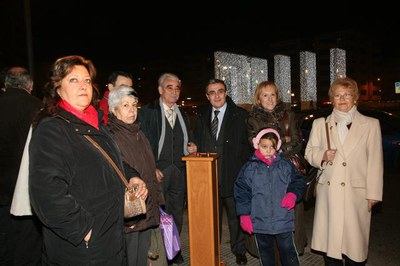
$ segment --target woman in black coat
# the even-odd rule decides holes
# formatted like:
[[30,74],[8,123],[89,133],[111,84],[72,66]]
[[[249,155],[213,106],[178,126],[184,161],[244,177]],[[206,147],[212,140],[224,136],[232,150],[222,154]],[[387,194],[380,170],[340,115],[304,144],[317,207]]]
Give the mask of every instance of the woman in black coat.
[[[83,135],[87,135],[94,139],[107,153],[121,170],[124,171],[118,149],[105,127],[101,124],[98,113],[93,104],[95,68],[91,62],[79,56],[69,56],[58,59],[54,64],[50,73],[50,80],[46,87],[45,107],[35,121],[29,152],[29,185],[31,202],[34,210],[43,224],[44,245],[42,261],[44,265],[125,265],[125,247],[123,225],[123,204],[124,186],[117,173],[105,157]],[[147,190],[142,180],[135,177],[129,179],[130,186],[135,183],[139,185],[138,196],[147,198]],[[132,176],[136,174],[131,168],[127,176]]]

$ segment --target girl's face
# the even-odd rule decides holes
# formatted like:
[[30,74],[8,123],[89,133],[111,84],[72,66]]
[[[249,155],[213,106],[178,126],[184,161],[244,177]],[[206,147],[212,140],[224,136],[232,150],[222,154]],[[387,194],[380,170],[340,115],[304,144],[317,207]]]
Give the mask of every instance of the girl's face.
[[261,105],[264,109],[268,111],[272,111],[275,107],[277,104],[277,100],[278,96],[276,90],[276,88],[272,86],[267,86],[263,88],[262,88],[260,92],[259,98]]
[[269,158],[273,156],[276,152],[276,150],[273,146],[273,144],[271,140],[269,139],[260,139],[259,146],[259,150],[261,154],[262,155],[267,158]]

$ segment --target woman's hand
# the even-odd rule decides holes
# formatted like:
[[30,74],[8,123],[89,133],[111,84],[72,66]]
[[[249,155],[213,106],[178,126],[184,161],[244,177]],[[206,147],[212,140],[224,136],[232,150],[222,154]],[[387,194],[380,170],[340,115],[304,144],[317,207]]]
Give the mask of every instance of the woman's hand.
[[141,197],[145,201],[148,195],[148,190],[144,181],[138,177],[131,177],[129,180],[129,187],[132,187],[137,186],[137,190],[135,196],[137,197]]
[[331,150],[326,150],[323,157],[323,161],[329,162],[327,161],[333,161],[337,150],[335,149],[329,149]]

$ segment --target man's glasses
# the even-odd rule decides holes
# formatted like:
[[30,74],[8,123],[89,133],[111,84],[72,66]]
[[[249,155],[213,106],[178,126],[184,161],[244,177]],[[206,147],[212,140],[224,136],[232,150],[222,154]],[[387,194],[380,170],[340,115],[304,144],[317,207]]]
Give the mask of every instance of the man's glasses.
[[342,98],[342,97],[347,100],[348,99],[352,98],[353,96],[353,95],[349,93],[345,93],[343,94],[337,94],[332,97],[336,100],[338,100]]
[[217,94],[219,95],[223,95],[226,91],[223,89],[221,89],[217,91],[210,91],[206,94],[213,97],[217,95]]
[[176,88],[172,87],[166,86],[168,87],[164,87],[162,88],[166,90],[166,91],[171,93],[175,91],[176,92],[180,92],[181,90],[181,88],[179,87],[174,87]]

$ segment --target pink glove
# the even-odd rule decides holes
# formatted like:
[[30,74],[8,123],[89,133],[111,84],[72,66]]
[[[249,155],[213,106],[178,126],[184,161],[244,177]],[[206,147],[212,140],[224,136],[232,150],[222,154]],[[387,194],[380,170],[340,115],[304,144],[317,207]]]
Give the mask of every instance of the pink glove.
[[297,197],[294,193],[290,192],[284,196],[282,200],[281,207],[283,208],[287,207],[288,210],[290,210],[295,207]]
[[246,232],[250,234],[254,233],[253,232],[253,226],[249,215],[242,215],[244,216],[240,216],[240,224],[242,229]]

